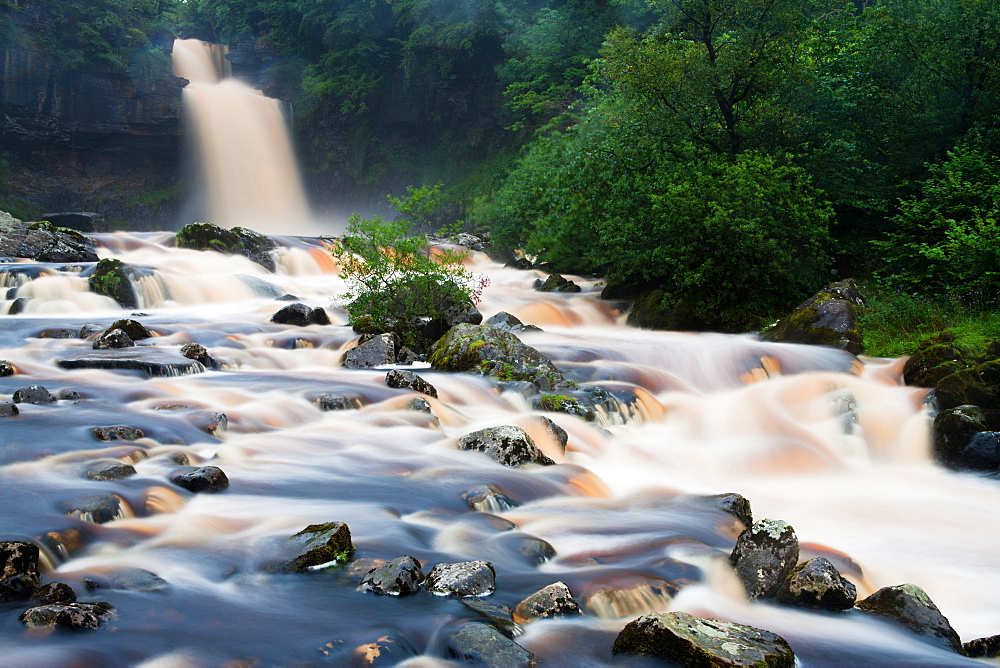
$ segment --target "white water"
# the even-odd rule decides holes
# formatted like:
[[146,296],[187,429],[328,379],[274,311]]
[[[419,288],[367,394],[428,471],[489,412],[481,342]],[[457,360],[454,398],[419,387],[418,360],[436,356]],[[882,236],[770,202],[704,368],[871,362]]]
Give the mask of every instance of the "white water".
[[[322,245],[285,240],[275,275],[242,258],[166,247],[166,234],[101,236],[102,254],[153,270],[142,286],[142,322],[160,335],[147,343],[170,351],[189,341],[202,342],[223,365],[223,370],[173,378],[146,378],[128,372],[59,370],[54,360],[91,345],[82,340],[35,338],[45,328],[113,321],[123,313],[102,303],[81,302],[57,314],[75,291],[40,290],[45,277],[25,284],[18,294],[33,296],[26,314],[2,320],[0,356],[14,362],[20,375],[0,380],[4,393],[34,383],[79,391],[81,402],[24,408],[16,423],[6,419],[0,490],[7,511],[0,534],[29,536],[66,526],[54,504],[65,499],[112,491],[125,497],[134,515],[97,528],[90,544],[47,576],[78,585],[79,577],[126,565],[148,569],[171,583],[170,593],[97,591],[88,600],[109,600],[122,612],[114,630],[76,637],[37,638],[21,631],[9,614],[1,618],[11,664],[210,665],[258,659],[268,666],[317,661],[316,648],[335,637],[352,647],[390,632],[403,632],[430,661],[444,657],[441,638],[462,614],[460,604],[426,596],[387,600],[354,591],[365,567],[328,576],[267,577],[258,571],[278,540],[313,522],[346,520],[355,536],[358,561],[412,554],[425,564],[470,559],[490,559],[499,572],[495,601],[510,605],[556,579],[567,582],[589,615],[580,619],[530,623],[518,642],[552,665],[611,665],[610,644],[623,624],[654,606],[753,624],[787,637],[804,665],[959,662],[909,635],[858,614],[818,614],[743,600],[725,563],[739,527],[690,496],[737,492],[751,500],[755,518],[776,517],[794,525],[806,556],[820,553],[836,561],[865,595],[883,586],[912,582],[924,588],[966,641],[1000,632],[1000,533],[994,517],[1000,498],[998,481],[944,470],[930,461],[924,391],[900,385],[900,362],[870,360],[862,367],[831,349],[757,342],[749,337],[640,331],[619,324],[620,314],[589,285],[578,295],[541,294],[529,289],[537,273],[503,269],[477,254],[469,266],[491,278],[480,309],[487,316],[504,309],[546,330],[521,336],[577,380],[633,389],[646,420],[600,426],[561,413],[546,414],[570,433],[568,452],[558,453],[524,400],[479,377],[419,370],[439,390],[430,415],[404,409],[413,395],[384,387],[384,371],[343,370],[338,359],[354,338],[333,298],[343,288]],[[513,471],[455,447],[456,438],[477,428],[514,423],[528,428],[559,465]],[[88,435],[91,426],[132,423],[148,431],[136,477],[112,484],[82,479],[85,463],[110,454]],[[189,495],[166,480],[175,467],[164,458],[175,451],[224,469],[233,485],[222,495]],[[335,325],[289,328],[267,322],[284,303],[262,295],[269,283],[273,295],[292,293],[308,305],[326,307]],[[489,481],[523,505],[494,514],[517,526],[508,532],[461,501],[463,491]],[[359,394],[367,405],[356,411],[320,412],[310,399],[322,390]],[[516,545],[531,535],[551,543],[558,556],[538,566],[517,556]],[[216,440],[191,425],[218,411],[229,417],[229,430]],[[651,594],[649,586],[676,580],[679,569],[693,581],[671,599]]]

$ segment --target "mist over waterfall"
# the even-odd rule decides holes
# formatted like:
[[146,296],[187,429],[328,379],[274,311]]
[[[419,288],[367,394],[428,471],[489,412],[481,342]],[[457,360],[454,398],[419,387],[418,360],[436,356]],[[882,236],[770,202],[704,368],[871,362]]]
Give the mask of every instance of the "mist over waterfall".
[[191,81],[184,89],[184,110],[197,165],[197,194],[204,199],[209,221],[227,228],[241,226],[272,234],[318,233],[318,229],[310,211],[294,153],[283,101],[265,96],[262,92],[231,76],[230,63],[225,59],[226,47],[193,39],[179,39],[174,41],[173,60],[175,74]]

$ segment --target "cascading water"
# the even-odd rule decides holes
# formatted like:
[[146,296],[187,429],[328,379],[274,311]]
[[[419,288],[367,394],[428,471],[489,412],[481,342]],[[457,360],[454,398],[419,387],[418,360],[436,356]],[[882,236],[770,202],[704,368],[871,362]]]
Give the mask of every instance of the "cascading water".
[[174,73],[190,81],[184,90],[184,107],[196,152],[210,221],[227,228],[241,226],[272,234],[319,233],[313,220],[301,182],[281,101],[264,96],[261,92],[230,76],[229,62],[225,58],[225,47],[192,39],[174,41],[173,53]]
[[[719,617],[767,629],[786,637],[803,665],[974,663],[861,613],[823,614],[742,599],[727,563],[739,525],[705,496],[736,491],[751,500],[755,518],[781,518],[794,526],[806,556],[821,554],[833,560],[865,596],[881,586],[912,582],[924,588],[965,640],[1000,633],[1000,535],[994,518],[1000,499],[998,481],[944,470],[930,461],[924,391],[900,385],[899,361],[864,360],[831,349],[760,342],[751,337],[642,331],[620,325],[618,312],[585,281],[583,294],[543,294],[530,289],[538,273],[504,269],[477,253],[469,268],[490,278],[480,309],[488,316],[503,309],[544,330],[521,335],[573,379],[637,397],[628,410],[599,424],[561,413],[544,413],[569,433],[568,448],[562,453],[524,397],[484,377],[416,370],[439,390],[429,413],[411,409],[412,392],[385,386],[385,370],[348,370],[339,361],[355,338],[343,310],[329,303],[343,288],[321,240],[282,239],[276,274],[242,258],[174,248],[167,233],[98,235],[100,254],[143,269],[140,320],[156,334],[139,348],[171,352],[192,341],[205,346],[221,368],[191,375],[150,377],[135,371],[63,370],[57,362],[90,349],[90,340],[53,337],[55,332],[109,324],[124,312],[104,302],[72,301],[57,289],[34,291],[26,314],[2,319],[0,357],[13,361],[18,374],[0,379],[0,394],[37,383],[69,398],[45,405],[22,404],[20,416],[1,418],[0,538],[38,540],[49,534],[46,579],[71,583],[83,600],[113,603],[119,618],[91,634],[29,633],[16,621],[23,604],[0,604],[0,635],[5,666],[345,665],[355,649],[389,634],[405,638],[416,654],[410,665],[446,665],[447,637],[463,622],[483,618],[460,601],[430,594],[383,598],[356,589],[373,560],[412,555],[425,566],[484,558],[497,569],[497,590],[487,601],[509,606],[556,580],[567,583],[587,614],[530,622],[515,640],[550,666],[644,665],[609,653],[614,637],[627,622],[652,608]],[[291,576],[265,571],[281,540],[310,524],[332,521],[347,522],[357,547],[353,563],[327,571]],[[503,423],[521,425],[558,464],[511,469],[454,446],[460,435]],[[192,494],[170,483],[180,458],[223,468],[232,483],[222,494]],[[328,311],[334,324],[298,328],[269,322],[285,293]],[[67,501],[109,493],[122,499],[121,517],[100,525],[66,515]],[[21,292],[55,278],[80,280],[57,266],[17,265]],[[109,460],[133,462],[137,475],[116,481],[91,481],[84,471]],[[490,483],[513,501],[473,510],[464,495]],[[135,442],[99,442],[93,427],[131,425],[145,434]],[[325,392],[351,398],[361,408],[323,412],[313,401]],[[106,584],[90,592],[85,580]],[[556,553],[546,560],[542,540]]]

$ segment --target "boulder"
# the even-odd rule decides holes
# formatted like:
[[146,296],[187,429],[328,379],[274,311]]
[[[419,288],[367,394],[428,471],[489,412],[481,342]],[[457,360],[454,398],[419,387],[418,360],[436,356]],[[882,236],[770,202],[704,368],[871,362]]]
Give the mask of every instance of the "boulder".
[[0,377],[6,377],[14,375],[15,371],[14,365],[10,362],[6,360],[0,360]]
[[37,588],[32,595],[31,600],[36,605],[40,605],[63,604],[76,602],[77,596],[74,590],[68,584],[57,582],[52,582]]
[[175,376],[205,372],[205,367],[197,361],[186,358],[174,350],[163,350],[148,346],[144,346],[113,350],[95,350],[70,356],[56,361],[62,369],[77,369],[86,368],[141,371],[149,376]]
[[933,388],[944,377],[955,372],[972,366],[972,357],[970,353],[954,343],[955,335],[950,332],[941,332],[921,342],[905,363],[903,371],[903,379],[907,385]]
[[103,524],[126,517],[127,513],[127,507],[123,499],[115,494],[102,494],[61,502],[59,506],[60,510],[68,516],[96,524]]
[[765,519],[755,523],[741,533],[731,554],[730,561],[743,585],[748,597],[754,599],[773,597],[798,562],[799,552],[799,544],[793,528],[785,522],[778,520]]
[[542,292],[556,292],[577,293],[581,292],[581,288],[573,282],[556,273],[553,273],[547,277],[545,281],[535,289]]
[[583,612],[566,584],[562,582],[556,582],[538,590],[521,601],[513,610],[514,619],[521,625],[535,620],[563,616],[581,616]]
[[43,214],[42,219],[60,228],[65,228],[84,233],[102,233],[108,231],[107,225],[103,216],[95,212],[61,212],[57,213],[47,213]]
[[146,436],[140,428],[123,425],[111,426],[97,427],[92,429],[92,434],[95,439],[99,441],[135,441]]
[[435,388],[421,377],[414,373],[409,371],[392,369],[387,373],[385,381],[387,386],[394,388],[401,388],[410,389],[419,393],[436,398],[438,396]]
[[40,584],[39,571],[39,549],[36,544],[23,541],[2,541],[0,545],[0,602],[20,601],[28,600]]
[[788,578],[781,585],[777,593],[778,600],[785,604],[834,611],[847,610],[854,607],[856,599],[856,587],[841,575],[829,560],[819,556],[795,567]]
[[182,346],[180,350],[181,355],[189,359],[194,360],[200,363],[207,369],[218,369],[220,366],[217,360],[209,354],[208,350],[202,345],[195,343],[189,343]]
[[368,337],[362,337],[359,341],[359,345],[346,351],[343,357],[342,363],[345,368],[362,369],[395,364],[400,344],[398,336],[392,333],[384,333]]
[[204,251],[210,250],[225,254],[234,254],[243,256],[272,272],[276,270],[276,262],[269,252],[277,248],[277,244],[270,238],[247,228],[238,227],[228,230],[211,223],[193,223],[183,227],[176,235],[176,243],[178,247]]
[[317,406],[320,410],[324,411],[347,410],[360,408],[363,402],[359,396],[355,395],[351,396],[347,396],[331,393],[322,393],[313,399],[312,403]]
[[1000,658],[1000,635],[996,635],[990,637],[975,639],[964,644],[963,647],[967,656],[975,658]]
[[431,347],[428,359],[432,367],[439,370],[472,372],[496,377],[502,380],[531,382],[538,390],[543,392],[572,387],[550,360],[533,348],[524,344],[512,333],[495,327],[467,324],[462,324],[454,327]]
[[0,222],[0,256],[28,258],[41,262],[60,263],[97,262],[96,243],[75,230],[58,227],[48,222],[20,222],[13,218]]
[[24,312],[27,306],[29,300],[25,297],[19,297],[14,299],[8,309],[7,314],[10,315],[16,315]]
[[967,404],[975,405],[987,409],[1000,409],[1000,361],[992,360],[973,367],[959,370],[944,376],[934,386],[934,393],[939,409],[943,410]]
[[496,461],[506,466],[514,467],[529,463],[548,465],[556,463],[541,452],[530,437],[521,427],[506,425],[495,427],[485,428],[461,437],[458,442],[459,450],[482,452]]
[[0,417],[11,417],[19,415],[19,410],[16,404],[7,402],[0,402]]
[[304,327],[312,324],[325,325],[329,325],[330,321],[329,317],[324,309],[320,308],[311,308],[300,302],[287,305],[281,309],[272,316],[271,321],[278,324],[286,324]]
[[749,500],[737,493],[726,493],[711,497],[715,502],[717,508],[731,515],[741,522],[746,529],[752,526],[752,513]]
[[348,525],[342,522],[330,522],[322,524],[310,525],[288,539],[288,549],[296,555],[281,563],[274,569],[283,572],[305,572],[349,561],[353,555],[355,549]]
[[484,561],[471,561],[467,562],[437,564],[427,576],[424,584],[425,590],[438,595],[452,595],[460,597],[481,597],[494,593],[496,586],[495,582],[496,574],[491,563]]
[[516,317],[509,313],[501,311],[491,317],[481,324],[485,326],[495,327],[516,334],[528,331],[543,331],[535,325],[526,324]]
[[791,314],[761,332],[761,338],[768,341],[821,345],[839,348],[854,354],[861,354],[863,350],[862,335],[859,324],[859,310],[864,303],[853,280],[846,280],[829,284],[794,310]]
[[117,320],[104,331],[106,333],[116,329],[123,331],[128,337],[134,341],[144,340],[155,337],[154,333],[139,322],[133,319],[127,318]]
[[74,602],[65,604],[51,604],[30,608],[22,613],[18,618],[21,623],[30,628],[43,629],[60,628],[77,631],[82,630],[94,630],[117,618],[117,612],[111,604],[105,602],[87,603]]
[[505,263],[504,268],[511,268],[521,270],[530,270],[532,267],[532,262],[526,258],[521,257],[509,261]]
[[115,301],[124,309],[134,309],[139,308],[138,298],[132,286],[127,266],[118,259],[107,258],[99,260],[96,265],[88,280],[89,289],[93,293],[109,297]]
[[221,492],[229,487],[229,479],[223,471],[216,466],[205,466],[199,468],[175,474],[170,477],[171,482],[183,488],[196,493],[204,492],[213,493]]
[[766,666],[770,668],[792,668],[795,664],[794,654],[786,641],[776,634],[749,626],[713,619],[696,617],[684,612],[670,612],[665,614],[649,613],[627,624],[617,637],[612,648],[612,654],[647,656],[685,666]]
[[402,556],[390,560],[383,564],[368,571],[362,581],[360,588],[364,592],[382,595],[394,595],[401,596],[416,593],[425,578],[419,561],[410,556]]
[[119,329],[111,329],[99,335],[94,341],[92,346],[94,350],[115,350],[134,347],[135,343],[125,332]]
[[132,465],[117,461],[110,461],[92,465],[86,473],[86,477],[93,480],[102,481],[109,481],[120,480],[137,474],[136,470]]
[[449,636],[447,643],[448,652],[450,657],[457,660],[485,666],[494,666],[500,668],[532,668],[539,665],[537,657],[513,641],[491,625],[479,622],[471,622],[464,625],[456,632]]
[[912,584],[904,584],[880,589],[867,598],[857,603],[857,608],[869,614],[896,622],[918,635],[923,637],[934,644],[960,654],[965,654],[959,637],[948,621],[929,597],[920,587]]
[[18,404],[33,404],[42,405],[55,402],[56,398],[45,388],[39,385],[32,385],[27,387],[18,389],[13,393],[12,398],[13,403]]

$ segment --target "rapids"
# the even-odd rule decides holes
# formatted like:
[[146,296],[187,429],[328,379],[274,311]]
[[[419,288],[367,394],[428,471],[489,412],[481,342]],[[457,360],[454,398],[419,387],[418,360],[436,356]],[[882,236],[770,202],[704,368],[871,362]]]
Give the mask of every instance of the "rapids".
[[[0,539],[32,539],[50,531],[78,529],[85,544],[66,554],[49,551],[45,579],[71,583],[83,600],[107,600],[120,611],[117,622],[90,634],[26,632],[16,620],[22,604],[0,604],[0,640],[4,666],[85,666],[342,665],[351,649],[389,634],[404,635],[420,654],[409,665],[445,665],[445,637],[475,613],[458,601],[422,594],[402,598],[373,596],[356,590],[371,560],[412,554],[429,570],[436,563],[485,558],[497,568],[497,591],[488,599],[509,606],[558,579],[568,584],[587,615],[529,623],[517,641],[551,666],[642,665],[631,657],[613,658],[609,648],[621,627],[647,610],[680,610],[759,626],[786,637],[803,666],[839,664],[973,664],[859,613],[812,613],[743,599],[726,564],[740,525],[704,497],[734,491],[750,499],[755,518],[781,518],[794,526],[806,556],[827,555],[867,595],[882,586],[911,582],[925,588],[965,641],[1000,633],[999,482],[943,469],[931,462],[925,391],[901,385],[901,360],[862,360],[831,349],[760,342],[749,336],[642,331],[623,326],[620,305],[599,300],[600,285],[575,277],[581,294],[542,294],[530,289],[539,273],[506,269],[475,253],[468,267],[490,279],[479,308],[487,317],[503,309],[545,330],[521,335],[574,380],[633,391],[639,409],[591,423],[560,413],[545,414],[569,433],[568,451],[559,454],[525,399],[486,378],[416,369],[439,390],[430,414],[406,409],[413,393],[384,386],[385,370],[344,370],[339,357],[356,340],[335,297],[344,289],[321,239],[281,237],[276,274],[241,257],[177,249],[168,233],[96,235],[100,254],[141,268],[139,320],[158,336],[139,343],[169,350],[200,342],[222,364],[220,369],[184,376],[148,377],[138,372],[60,369],[55,361],[92,345],[79,338],[50,338],[51,330],[109,323],[125,315],[113,302],[88,292],[78,268],[28,263],[2,265],[9,298],[31,296],[24,313],[0,319],[0,359],[10,359],[19,373],[0,379],[0,394],[33,384],[80,395],[48,405],[21,405],[20,416],[0,419]],[[271,575],[261,571],[281,540],[313,522],[346,521],[358,548],[352,564],[306,575]],[[458,437],[484,426],[518,424],[535,436],[557,466],[510,469],[454,447]],[[127,456],[120,444],[94,441],[91,428],[112,425],[139,426],[148,458],[136,460],[137,476],[100,483],[82,475],[91,461]],[[232,486],[221,494],[191,494],[169,483],[175,453],[223,468]],[[64,516],[59,506],[64,501],[104,493],[117,493],[128,504],[125,516],[101,526]],[[89,593],[80,583],[126,566],[152,571],[169,584],[158,591],[102,589]],[[333,325],[296,328],[269,323],[287,293],[329,312]],[[521,505],[475,513],[462,494],[489,482]],[[361,409],[322,412],[311,401],[324,391],[359,396]],[[198,427],[219,412],[228,417],[228,429],[213,436]],[[538,563],[538,539],[551,544],[556,556]]]

